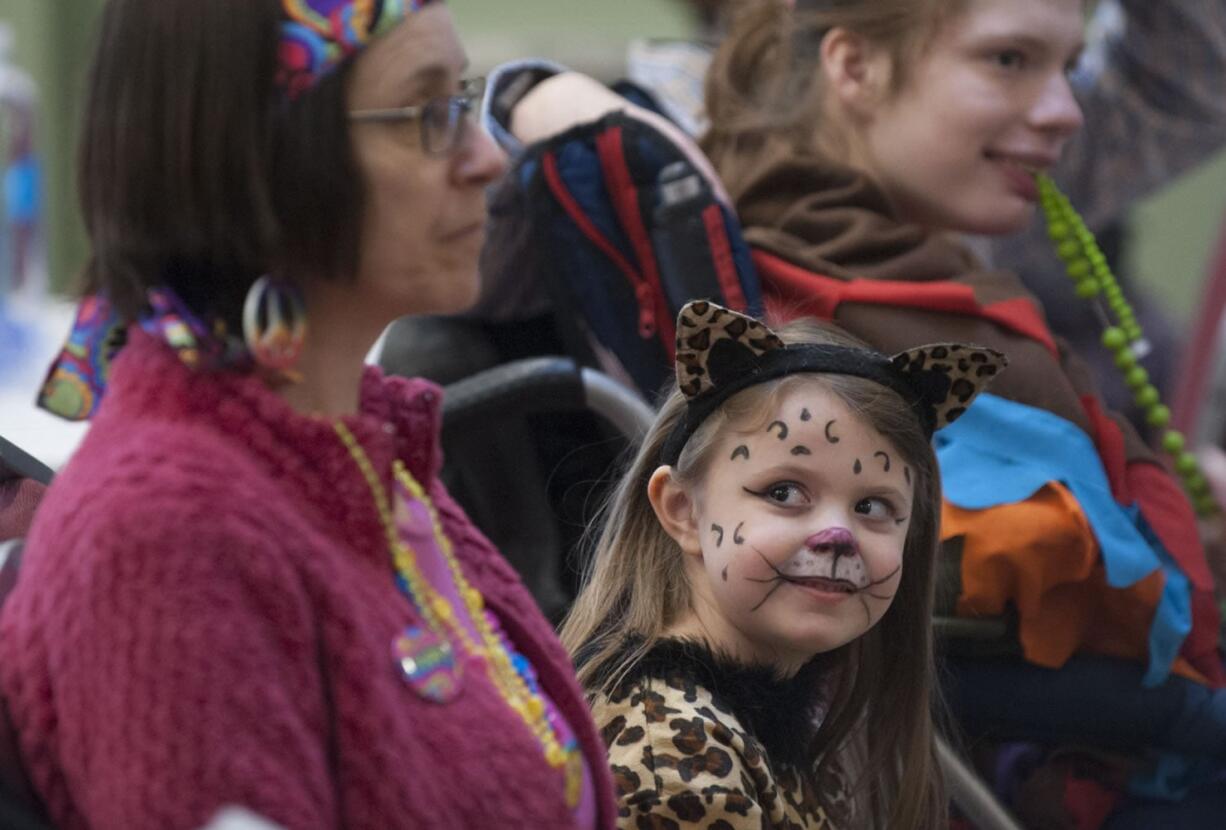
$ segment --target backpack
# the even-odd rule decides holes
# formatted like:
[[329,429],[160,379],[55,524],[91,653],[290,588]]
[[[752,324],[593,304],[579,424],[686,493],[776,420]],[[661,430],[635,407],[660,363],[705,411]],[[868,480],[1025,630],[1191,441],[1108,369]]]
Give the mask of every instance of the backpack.
[[[721,184],[692,140],[651,107],[651,99],[633,87],[623,86],[618,92],[633,94],[639,105],[572,128],[523,149],[490,206],[491,223],[482,272],[504,273],[503,281],[539,281],[558,320],[560,334],[569,350],[632,384],[651,401],[674,370],[676,314],[687,301],[704,298],[758,317],[763,311],[762,295],[749,250]],[[490,95],[496,102],[507,77],[497,75]],[[506,146],[506,130],[490,129]]]

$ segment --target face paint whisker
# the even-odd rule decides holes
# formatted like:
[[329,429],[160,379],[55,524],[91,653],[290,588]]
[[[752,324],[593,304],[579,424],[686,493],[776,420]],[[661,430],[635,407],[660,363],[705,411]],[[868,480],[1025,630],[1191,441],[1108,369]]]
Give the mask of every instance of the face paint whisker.
[[[787,575],[782,572],[776,565],[769,560],[763,552],[759,550],[756,546],[750,545],[751,549],[754,550],[768,567],[775,573],[777,578],[783,579],[787,579]],[[772,580],[759,580],[765,582],[774,581]]]
[[[767,578],[744,577],[746,581],[758,584],[773,585],[760,602],[752,608],[751,612],[756,611],[785,583],[804,586],[807,578],[791,576],[785,573],[754,545],[749,546],[773,572],[774,576]],[[865,598],[869,597],[880,601],[892,600],[895,594],[885,595],[874,593],[872,589],[891,580],[901,571],[901,563],[894,570],[880,578],[869,582],[863,586],[853,586],[848,593],[857,595],[866,613],[866,617],[871,623],[871,611]],[[849,554],[839,552],[836,548],[829,579],[834,582],[850,583],[836,576],[836,568],[838,559]]]
[[860,590],[867,591],[867,589],[875,587],[891,580],[901,571],[902,566],[898,565],[893,571],[877,580],[871,581]]
[[783,581],[778,581],[767,593],[760,602],[753,607],[750,611],[755,612],[763,606],[770,598],[784,583]]
[[746,578],[749,581],[761,584],[774,584],[762,599],[749,611],[752,613],[760,609],[770,598],[787,580],[785,575],[759,550],[755,546],[749,546],[758,554],[767,565],[777,576],[768,579]]

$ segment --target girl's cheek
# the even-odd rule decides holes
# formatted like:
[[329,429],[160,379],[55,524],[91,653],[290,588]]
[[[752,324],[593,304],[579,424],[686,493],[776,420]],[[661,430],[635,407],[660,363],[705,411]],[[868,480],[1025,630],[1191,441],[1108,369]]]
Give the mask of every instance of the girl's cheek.
[[872,561],[868,563],[869,578],[874,581],[883,580],[890,582],[900,578],[903,562],[902,551],[900,547],[898,550],[892,550],[882,555],[874,557]]

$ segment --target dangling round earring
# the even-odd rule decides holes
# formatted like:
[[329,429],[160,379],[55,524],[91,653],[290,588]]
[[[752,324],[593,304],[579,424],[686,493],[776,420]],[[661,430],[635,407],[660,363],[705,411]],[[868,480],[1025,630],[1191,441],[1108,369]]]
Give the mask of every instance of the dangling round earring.
[[296,382],[302,378],[293,369],[301,355],[307,332],[305,304],[301,291],[294,284],[265,275],[253,282],[245,298],[242,321],[244,341],[249,352],[259,368],[282,380]]

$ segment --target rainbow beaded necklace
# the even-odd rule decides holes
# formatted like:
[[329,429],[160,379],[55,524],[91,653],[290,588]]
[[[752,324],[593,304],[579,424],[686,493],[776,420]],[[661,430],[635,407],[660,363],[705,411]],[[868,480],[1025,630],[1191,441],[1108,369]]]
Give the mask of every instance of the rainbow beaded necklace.
[[1046,219],[1048,232],[1080,298],[1091,302],[1104,326],[1102,344],[1111,352],[1138,406],[1144,410],[1147,424],[1162,430],[1161,447],[1169,454],[1198,515],[1204,518],[1217,514],[1220,510],[1194,454],[1187,447],[1186,439],[1179,431],[1168,428],[1171,418],[1170,409],[1162,403],[1158,389],[1151,383],[1148,372],[1137,362],[1151,350],[1133,309],[1127,300],[1094,237],[1068,199],[1045,174],[1037,177],[1041,206]]
[[[459,642],[465,652],[482,660],[489,677],[505,702],[523,721],[540,744],[546,762],[564,775],[567,805],[574,808],[580,800],[583,781],[582,755],[575,740],[562,746],[532,668],[521,656],[510,654],[486,616],[482,594],[467,581],[429,496],[398,459],[393,466],[395,481],[428,510],[434,537],[470,619],[479,634],[480,642],[475,641],[449,600],[433,589],[419,566],[417,554],[399,534],[389,497],[366,452],[345,424],[336,420],[333,428],[350,454],[369,487],[381,521],[401,591],[411,601],[434,636],[431,651],[450,657],[451,642]],[[440,702],[455,695],[448,684],[458,682],[458,676],[449,679],[443,672],[431,676],[432,685],[424,690],[426,697]],[[418,665],[405,667],[406,674],[418,674]],[[416,662],[413,656],[401,655],[401,661]]]

